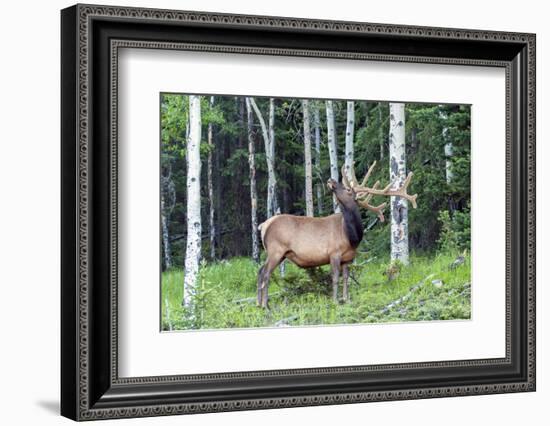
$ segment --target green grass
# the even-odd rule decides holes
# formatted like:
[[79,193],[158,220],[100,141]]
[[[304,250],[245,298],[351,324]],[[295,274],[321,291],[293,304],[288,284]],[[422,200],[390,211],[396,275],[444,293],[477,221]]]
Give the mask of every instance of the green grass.
[[389,280],[387,271],[389,266],[388,260],[378,260],[359,256],[351,268],[354,279],[350,279],[350,302],[346,304],[332,302],[329,268],[324,267],[312,272],[305,271],[286,261],[286,275],[282,279],[278,268],[272,276],[269,291],[269,310],[263,310],[256,306],[256,279],[259,266],[247,258],[239,258],[202,265],[193,311],[189,312],[181,306],[183,285],[183,270],[172,270],[162,273],[162,330],[270,327],[282,325],[291,326],[440,320],[470,319],[470,262],[468,256],[462,265],[452,270],[449,266],[456,258],[457,254],[448,253],[429,256],[411,255],[409,266],[402,266],[394,280]]

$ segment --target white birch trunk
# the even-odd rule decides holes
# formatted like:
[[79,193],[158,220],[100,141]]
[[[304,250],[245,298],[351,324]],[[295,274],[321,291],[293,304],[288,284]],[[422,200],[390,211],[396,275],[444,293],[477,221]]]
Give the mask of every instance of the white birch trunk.
[[269,155],[266,150],[266,155],[268,166],[268,197],[271,197],[271,201],[267,203],[271,206],[268,212],[268,218],[273,215],[278,213],[279,208],[277,196],[277,183],[275,171],[275,106],[274,99],[270,97],[269,106],[269,133]]
[[199,269],[201,253],[201,212],[200,185],[201,167],[200,152],[201,130],[201,108],[199,96],[189,96],[189,134],[187,142],[187,239],[185,261],[185,270],[183,300],[183,305],[187,308],[192,308],[193,304]]
[[446,169],[446,180],[447,184],[451,184],[453,177],[452,166],[453,146],[452,142],[447,142],[444,147],[444,152],[446,159],[445,165]]
[[175,205],[175,187],[171,177],[171,164],[167,163],[167,175],[161,174],[161,219],[164,265],[165,269],[169,269],[173,266],[170,240],[170,236],[168,223],[171,214]]
[[252,106],[255,104],[251,98],[246,98],[247,118],[249,161],[250,190],[251,208],[251,225],[252,247],[252,256],[255,262],[259,262],[259,241],[258,236],[257,205],[256,177],[255,158],[255,150],[253,128],[253,117]]
[[378,120],[379,132],[379,136],[380,142],[379,140],[380,148],[380,159],[381,161],[384,157],[384,134],[383,130],[382,111],[382,104],[380,101],[378,104]]
[[[405,104],[401,103],[390,103],[389,155],[390,159],[390,180],[393,184],[392,188],[397,188],[403,185],[406,177],[405,123]],[[392,261],[399,261],[407,266],[409,262],[408,227],[408,204],[406,199],[399,197],[390,197],[391,211],[391,257]]]
[[[213,152],[214,148],[213,133],[213,127],[212,123],[208,123],[208,136],[207,134],[209,150],[208,152],[207,175],[208,185],[209,207],[209,229],[210,251],[210,256],[211,260],[215,260],[215,237],[216,233],[215,222],[215,214],[213,182]],[[215,96],[211,96],[210,101],[210,107],[214,105]]]
[[304,139],[304,155],[305,177],[305,194],[306,216],[312,217],[314,216],[313,201],[312,172],[311,138],[310,121],[309,100],[302,100],[303,119]]
[[444,122],[442,130],[442,136],[445,143],[444,148],[445,161],[446,183],[450,184],[453,178],[452,166],[453,146],[452,142],[449,137],[449,130],[447,126],[447,122],[448,116],[446,112],[441,109],[440,108],[439,113],[440,118]]
[[169,232],[167,222],[167,217],[165,205],[164,195],[161,191],[161,216],[162,236],[164,260],[165,271],[166,270],[170,269],[172,266],[171,250],[170,249]]
[[[337,150],[335,123],[334,114],[333,101],[327,99],[326,104],[327,132],[328,136],[328,143],[330,166],[330,170],[331,178],[338,182],[339,178]],[[340,209],[335,197],[333,195],[333,208],[335,213],[339,212]]]
[[276,199],[276,178],[274,164],[274,147],[275,143],[274,138],[274,100],[270,98],[269,125],[269,130],[267,127],[264,118],[255,101],[254,98],[248,98],[251,105],[259,121],[264,141],[264,147],[266,155],[266,160],[268,172],[268,182],[267,205],[266,211],[268,218],[275,214],[278,207]]
[[321,162],[321,137],[320,118],[319,107],[316,101],[313,103],[314,117],[314,124],[315,146],[315,174],[317,175],[316,192],[317,201],[318,217],[323,215],[322,185]]
[[351,176],[351,171],[353,167],[354,157],[354,126],[355,120],[354,105],[354,101],[347,101],[347,119],[345,139],[345,158],[344,167],[347,176]]

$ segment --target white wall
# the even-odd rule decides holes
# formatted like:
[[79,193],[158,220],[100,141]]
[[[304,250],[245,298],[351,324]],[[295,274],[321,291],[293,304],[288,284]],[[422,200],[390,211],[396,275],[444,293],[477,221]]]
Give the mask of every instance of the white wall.
[[[0,87],[0,187],[3,201],[0,211],[0,386],[1,416],[3,424],[64,424],[69,422],[57,415],[59,387],[59,68],[59,10],[72,3],[59,0],[43,1],[13,1],[2,4]],[[545,185],[550,183],[550,168],[538,167],[539,211],[538,236],[538,389],[536,393],[381,403],[204,415],[200,416],[128,420],[135,424],[177,424],[202,425],[227,424],[252,425],[312,423],[322,425],[352,423],[427,425],[459,425],[476,424],[481,421],[502,425],[512,425],[530,421],[535,424],[544,424],[550,398],[549,316],[547,307],[550,294],[546,286],[549,276],[548,260],[550,253],[542,238],[550,236],[547,222],[543,221],[547,202],[543,198]],[[542,1],[478,1],[464,0],[455,2],[398,0],[373,2],[344,0],[334,2],[283,0],[264,2],[248,0],[159,0],[107,1],[103,4],[120,4],[137,6],[391,23],[532,32],[537,32],[538,122],[538,163],[550,155],[545,119],[550,113],[548,86],[550,49],[550,30]]]

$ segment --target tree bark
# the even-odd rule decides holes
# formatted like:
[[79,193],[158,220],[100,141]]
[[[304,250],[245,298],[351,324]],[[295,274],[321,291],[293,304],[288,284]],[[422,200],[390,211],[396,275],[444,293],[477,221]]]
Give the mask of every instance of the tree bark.
[[170,249],[170,235],[168,232],[168,227],[165,210],[164,209],[164,196],[160,196],[160,209],[162,229],[162,248],[164,256],[163,255],[164,261],[164,270],[170,269],[172,266],[172,255]]
[[315,149],[315,173],[317,177],[316,190],[317,205],[318,213],[318,217],[323,215],[322,183],[321,162],[321,137],[320,118],[319,107],[317,101],[313,102],[314,120]]
[[310,117],[309,102],[307,99],[302,100],[303,119],[304,141],[304,150],[305,182],[305,194],[306,216],[313,217],[314,215],[313,200],[312,173],[312,165],[311,142]]
[[442,106],[440,106],[439,111],[439,116],[443,123],[442,132],[442,136],[444,143],[445,166],[446,178],[446,183],[449,184],[452,182],[453,176],[452,167],[453,145],[450,139],[449,134],[449,130],[447,124],[448,114],[444,111]]
[[452,142],[447,142],[444,147],[444,152],[446,159],[446,180],[447,184],[451,184],[453,177],[452,166],[453,146]]
[[255,158],[255,150],[253,126],[253,115],[252,108],[254,104],[252,98],[246,98],[247,118],[248,140],[248,148],[249,154],[248,158],[249,162],[250,189],[251,209],[251,225],[252,247],[252,257],[255,262],[259,263],[259,243],[258,238],[257,205],[256,175]]
[[168,161],[167,166],[167,175],[161,174],[161,224],[162,228],[163,250],[164,269],[166,270],[171,268],[173,264],[172,262],[171,245],[170,235],[168,223],[171,214],[175,205],[175,187],[171,177],[171,165]]
[[269,212],[271,215],[278,214],[279,208],[277,193],[277,180],[275,170],[275,103],[273,98],[270,98],[269,105],[269,121],[268,125],[269,143],[269,155],[266,154],[268,165],[268,197],[271,193],[271,207]]
[[[405,105],[402,103],[390,103],[389,155],[390,157],[390,181],[393,182],[393,188],[397,188],[403,185],[406,177],[405,123]],[[408,204],[406,199],[399,197],[390,197],[391,211],[391,257],[392,261],[399,261],[407,266],[409,262],[408,225]]]
[[[207,171],[209,206],[209,213],[210,255],[210,259],[214,261],[216,251],[215,240],[216,236],[215,217],[215,207],[214,203],[215,201],[213,185],[213,153],[214,149],[213,132],[213,127],[212,123],[208,123],[208,143],[209,151],[208,149]],[[210,106],[213,107],[215,98],[211,95],[210,100]]]
[[382,104],[380,101],[378,104],[378,121],[379,135],[380,155],[380,159],[381,161],[384,157],[384,133],[383,129],[382,110]]
[[164,270],[170,269],[172,267],[172,263],[170,245],[170,240],[168,227],[167,222],[167,216],[165,208],[165,203],[164,196],[165,195],[161,194],[161,222],[162,230],[163,252],[164,266]]
[[[328,142],[331,178],[338,182],[339,180],[338,164],[336,135],[334,114],[333,101],[327,99],[326,104],[327,132],[328,136]],[[335,213],[341,211],[335,197],[333,197],[333,208]]]
[[354,125],[355,121],[354,102],[349,100],[347,103],[347,121],[345,139],[345,157],[344,168],[347,176],[351,176],[351,171],[353,167],[354,157]]
[[[225,138],[217,138],[216,145],[214,162],[215,180],[214,178],[215,205],[216,216],[219,224],[221,220],[221,195],[222,191],[223,179],[221,179],[221,169],[220,158],[221,154],[223,155],[225,148]],[[220,230],[221,226],[216,226],[215,238],[216,248],[217,253],[218,257],[223,257],[223,243],[221,238],[221,234]]]
[[187,142],[187,239],[185,261],[185,270],[183,300],[183,305],[187,308],[192,308],[193,304],[199,269],[201,253],[201,210],[200,187],[201,167],[200,152],[201,130],[201,113],[200,96],[189,96],[189,134]]
[[266,159],[268,174],[268,182],[267,205],[266,211],[268,218],[275,214],[278,207],[278,203],[276,197],[276,179],[274,163],[275,159],[274,158],[275,151],[274,150],[275,143],[274,138],[274,100],[270,98],[269,123],[269,130],[267,127],[264,118],[255,101],[254,98],[248,98],[260,124],[264,141],[264,146],[266,155]]

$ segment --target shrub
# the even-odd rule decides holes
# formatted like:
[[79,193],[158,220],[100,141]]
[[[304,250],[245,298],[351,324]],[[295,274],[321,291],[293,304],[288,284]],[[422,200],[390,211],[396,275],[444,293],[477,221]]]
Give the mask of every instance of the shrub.
[[442,210],[439,212],[438,219],[441,225],[441,229],[438,241],[438,244],[441,251],[448,252],[454,252],[461,251],[465,249],[470,249],[470,236],[471,232],[470,223],[470,211],[469,206],[464,211],[456,210],[453,213],[452,218],[448,210]]

